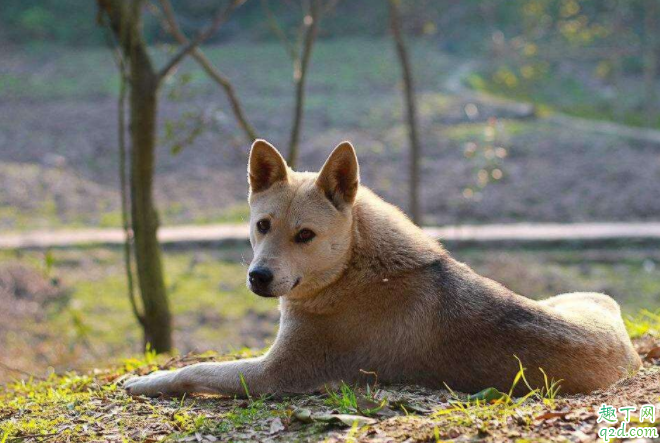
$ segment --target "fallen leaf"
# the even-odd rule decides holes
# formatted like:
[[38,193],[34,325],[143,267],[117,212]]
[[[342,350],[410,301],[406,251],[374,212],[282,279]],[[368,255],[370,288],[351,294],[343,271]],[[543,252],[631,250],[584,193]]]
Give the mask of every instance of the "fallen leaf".
[[488,403],[491,403],[501,399],[505,400],[510,397],[506,394],[501,392],[495,388],[491,387],[483,390],[473,395],[470,395],[468,398],[469,401],[484,401]]
[[645,359],[649,360],[652,359],[656,359],[660,358],[660,346],[657,346],[653,348],[646,354]]
[[284,425],[279,417],[274,419],[273,419],[270,424],[269,434],[275,434],[285,429]]
[[414,412],[422,414],[428,414],[432,412],[432,410],[428,408],[423,407],[423,406],[408,402],[404,400],[400,400],[392,403],[393,407],[403,410],[405,412]]
[[380,409],[385,405],[386,401],[378,402],[369,399],[364,397],[359,397],[357,400],[357,408],[360,413],[370,412],[374,412]]
[[384,406],[384,407],[378,410],[375,414],[376,416],[381,417],[387,418],[396,416],[400,415],[400,414],[386,406]]
[[356,422],[359,427],[367,425],[372,425],[378,422],[377,420],[370,418],[357,415],[343,414],[316,414],[312,416],[314,421],[326,422],[327,423],[336,423],[334,424],[342,423],[347,426],[353,426]]
[[554,418],[561,417],[563,420],[570,411],[566,410],[567,411],[548,411],[541,414],[536,417],[535,416],[535,420],[546,420]]
[[305,409],[299,408],[300,409],[295,409],[293,412],[293,417],[299,421],[303,423],[312,423],[313,421],[312,417],[311,416],[311,412],[309,409]]

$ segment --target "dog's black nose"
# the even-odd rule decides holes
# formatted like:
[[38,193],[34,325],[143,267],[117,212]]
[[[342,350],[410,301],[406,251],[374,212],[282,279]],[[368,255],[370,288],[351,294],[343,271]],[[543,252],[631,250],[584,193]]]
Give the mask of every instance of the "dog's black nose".
[[260,267],[256,268],[249,272],[249,279],[250,283],[255,289],[259,290],[259,289],[263,290],[272,282],[274,277],[272,273],[269,269]]

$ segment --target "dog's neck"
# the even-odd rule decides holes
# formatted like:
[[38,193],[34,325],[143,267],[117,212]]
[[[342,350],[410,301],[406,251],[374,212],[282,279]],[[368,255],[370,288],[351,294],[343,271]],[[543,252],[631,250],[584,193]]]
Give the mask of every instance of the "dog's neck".
[[351,265],[359,264],[374,275],[381,276],[385,274],[396,274],[425,266],[446,255],[444,248],[436,241],[432,239],[420,228],[410,221],[406,215],[397,208],[383,200],[367,188],[361,187],[355,204],[353,208],[353,240]]
[[395,277],[446,258],[447,254],[443,247],[410,221],[399,209],[383,200],[367,188],[361,186],[352,209],[352,244],[347,256],[346,266],[333,282],[315,293],[303,298],[282,300],[282,309],[289,308],[315,314],[329,313],[345,305],[340,298],[358,290],[360,285],[381,284],[384,276]]

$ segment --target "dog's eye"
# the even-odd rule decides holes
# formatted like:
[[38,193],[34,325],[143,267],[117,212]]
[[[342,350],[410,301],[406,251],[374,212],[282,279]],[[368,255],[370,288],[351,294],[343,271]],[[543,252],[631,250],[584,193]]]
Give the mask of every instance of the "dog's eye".
[[270,229],[270,221],[266,219],[264,219],[257,222],[256,226],[258,231],[263,234],[267,233]]
[[303,230],[299,231],[294,240],[298,243],[305,243],[310,241],[314,238],[316,234],[312,231],[308,229],[301,229]]

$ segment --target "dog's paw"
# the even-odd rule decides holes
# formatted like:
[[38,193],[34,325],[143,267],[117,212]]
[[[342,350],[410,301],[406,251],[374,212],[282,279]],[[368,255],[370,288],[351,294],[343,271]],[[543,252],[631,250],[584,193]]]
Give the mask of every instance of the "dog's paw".
[[129,378],[124,384],[124,388],[129,395],[142,395],[150,397],[157,397],[163,395],[171,395],[176,393],[176,386],[174,378],[174,371],[156,371],[145,376]]

